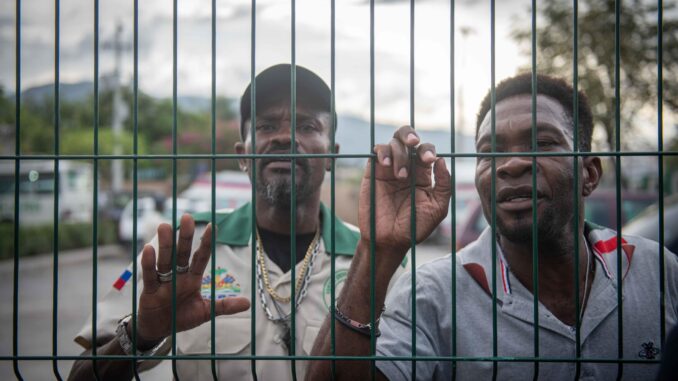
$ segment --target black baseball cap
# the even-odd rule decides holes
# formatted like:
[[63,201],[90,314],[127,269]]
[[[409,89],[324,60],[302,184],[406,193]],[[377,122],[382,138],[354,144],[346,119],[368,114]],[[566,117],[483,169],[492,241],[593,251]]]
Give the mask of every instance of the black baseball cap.
[[[277,64],[262,71],[255,77],[256,89],[256,104],[257,110],[261,110],[269,106],[290,98],[291,94],[291,74],[292,66],[288,64]],[[303,66],[296,65],[296,96],[297,104],[302,104],[306,107],[321,111],[331,112],[331,90],[319,76]],[[241,139],[244,140],[246,129],[245,123],[251,116],[251,89],[252,85],[250,82],[240,100],[240,131]],[[336,113],[334,119],[336,122]]]

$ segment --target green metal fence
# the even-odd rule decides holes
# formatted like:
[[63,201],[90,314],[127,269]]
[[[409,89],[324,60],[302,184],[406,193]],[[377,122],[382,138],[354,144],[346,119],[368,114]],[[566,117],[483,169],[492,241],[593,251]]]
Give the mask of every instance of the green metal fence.
[[[178,0],[173,0],[173,85],[172,97],[173,103],[172,145],[171,154],[153,155],[140,155],[138,144],[138,84],[139,78],[138,61],[139,57],[138,0],[134,0],[134,42],[133,113],[134,138],[132,154],[102,155],[99,149],[99,116],[100,112],[99,87],[99,52],[100,48],[99,33],[99,0],[94,0],[94,103],[94,118],[93,122],[94,136],[92,143],[93,155],[60,155],[60,91],[58,85],[60,81],[60,32],[61,28],[60,1],[54,0],[55,13],[54,44],[54,78],[55,82],[54,93],[54,155],[32,155],[22,154],[20,139],[22,132],[22,122],[20,113],[22,80],[22,44],[21,33],[22,7],[21,0],[16,0],[16,48],[15,52],[16,62],[16,96],[15,155],[2,155],[1,160],[14,162],[15,179],[14,188],[14,237],[2,237],[14,240],[13,283],[13,294],[12,355],[0,355],[0,361],[13,363],[14,376],[18,379],[23,379],[20,362],[33,361],[52,361],[53,377],[61,380],[64,375],[60,374],[57,366],[58,360],[71,360],[78,357],[60,355],[56,337],[61,333],[57,330],[58,292],[60,285],[58,266],[59,260],[59,192],[54,191],[54,229],[53,278],[51,287],[52,297],[52,339],[51,354],[47,355],[29,356],[22,354],[19,345],[19,307],[22,302],[19,298],[19,279],[21,275],[19,268],[21,260],[20,253],[19,229],[22,225],[19,209],[20,199],[20,175],[22,162],[33,160],[52,160],[54,164],[54,178],[55,190],[63,179],[59,175],[60,163],[65,160],[91,160],[93,164],[93,178],[98,179],[100,175],[100,161],[105,160],[120,159],[131,160],[133,164],[132,176],[134,193],[133,197],[134,207],[133,247],[129,257],[134,259],[140,248],[136,247],[138,211],[138,160],[149,159],[159,159],[170,160],[172,164],[172,190],[173,210],[177,210],[177,164],[179,160],[208,159],[212,167],[211,221],[215,225],[216,185],[216,164],[218,160],[245,158],[252,161],[252,178],[256,178],[256,169],[254,161],[268,156],[256,154],[243,155],[217,154],[216,139],[216,38],[217,33],[216,13],[217,5],[216,0],[211,0],[211,61],[212,65],[211,78],[211,154],[179,154],[177,148],[177,60],[178,56],[177,41],[178,20],[177,15]],[[664,151],[663,118],[663,79],[662,75],[663,45],[663,29],[658,27],[656,39],[657,72],[656,95],[658,99],[657,106],[657,151],[634,152],[622,151],[620,133],[621,126],[620,105],[621,90],[620,85],[620,37],[623,26],[620,20],[621,9],[619,0],[615,6],[615,88],[616,146],[609,152],[579,152],[579,142],[578,129],[574,128],[574,152],[564,155],[572,158],[572,164],[576,169],[579,158],[589,155],[607,156],[615,158],[616,185],[616,206],[618,211],[622,209],[621,158],[628,156],[648,156],[657,158],[657,173],[659,177],[658,197],[659,207],[659,242],[662,247],[664,243],[664,166],[663,162],[665,157],[676,156],[676,151]],[[493,334],[492,356],[481,358],[468,358],[457,356],[456,337],[452,337],[452,355],[448,357],[418,357],[415,344],[412,349],[411,357],[401,358],[405,360],[412,360],[412,376],[416,378],[416,361],[430,361],[441,360],[454,362],[471,361],[492,361],[495,378],[499,362],[529,362],[534,364],[534,372],[532,377],[537,380],[540,376],[539,365],[544,362],[570,362],[576,365],[578,378],[580,365],[585,362],[608,363],[618,364],[618,374],[620,379],[623,375],[624,365],[635,361],[622,358],[625,348],[623,347],[624,325],[622,314],[618,314],[618,358],[614,359],[582,357],[580,330],[581,325],[580,316],[576,315],[576,355],[572,358],[547,358],[540,356],[538,323],[539,319],[538,309],[539,301],[537,238],[538,233],[537,224],[534,222],[532,231],[533,237],[533,303],[535,327],[534,332],[534,356],[526,358],[498,356],[497,332],[496,265],[493,260],[492,275],[493,315],[492,322]],[[454,64],[455,60],[454,45],[456,24],[455,3],[451,2],[450,13],[450,31],[449,38],[452,48],[450,54],[450,144],[452,148],[450,152],[438,152],[438,155],[450,159],[454,165],[456,158],[479,157],[492,157],[492,216],[490,224],[492,230],[496,230],[496,194],[495,190],[496,164],[494,160],[511,154],[496,152],[495,119],[495,10],[495,2],[491,0],[490,4],[491,16],[491,68],[492,102],[491,112],[492,118],[492,152],[485,154],[455,152],[455,75]],[[258,354],[255,338],[256,332],[256,318],[259,311],[255,302],[251,305],[251,353],[246,356],[230,356],[217,353],[215,346],[215,340],[211,340],[211,351],[209,355],[199,356],[186,356],[177,354],[176,339],[176,308],[172,314],[173,329],[172,336],[173,342],[170,354],[158,358],[171,360],[174,377],[179,380],[176,368],[177,362],[186,359],[202,359],[211,360],[212,378],[217,379],[217,368],[216,361],[240,360],[244,359],[251,360],[252,376],[256,379],[255,363],[259,360],[290,360],[292,365],[290,368],[293,378],[297,379],[295,361],[312,359],[307,356],[300,356],[295,353],[296,309],[292,302],[291,321],[291,351],[289,356],[279,357]],[[370,123],[371,127],[370,146],[380,143],[375,140],[375,0],[370,0],[370,35],[365,37],[370,40]],[[409,125],[416,127],[414,90],[415,82],[415,0],[410,0],[409,40],[410,66],[409,78],[410,90],[409,104],[410,114]],[[532,120],[533,128],[531,140],[532,147],[536,147],[536,106],[537,54],[536,34],[538,1],[532,0],[532,55],[531,59],[532,71],[532,101],[533,107]],[[335,215],[335,160],[344,157],[354,157],[371,158],[375,156],[370,152],[356,155],[341,155],[333,151],[325,155],[298,154],[293,144],[292,153],[286,156],[296,163],[297,158],[308,158],[329,157],[333,159],[330,175],[331,187],[331,213]],[[93,291],[91,303],[93,342],[97,341],[96,332],[97,316],[98,252],[96,243],[92,248],[92,283]],[[334,341],[336,330],[334,321],[331,325],[331,356],[315,357],[314,359],[360,359],[372,362],[372,375],[375,375],[374,361],[383,359],[375,355],[376,339],[373,332],[371,339],[371,347],[372,355],[363,357],[337,356]],[[332,115],[335,110],[334,91],[336,87],[335,68],[336,49],[335,44],[335,0],[331,0],[331,23],[329,27],[331,31],[331,73],[330,86],[332,90]],[[572,22],[574,33],[572,40],[574,54],[572,83],[575,89],[579,88],[578,65],[578,2],[574,0],[572,4],[574,11]],[[251,29],[251,80],[254,85],[257,58],[256,53],[257,30],[256,19],[256,0],[252,0]],[[661,298],[661,337],[665,338],[665,299],[663,258],[664,252],[660,250],[660,281],[656,289]],[[411,202],[411,210],[413,217],[411,221],[411,271],[417,266],[416,241],[416,223],[414,217],[417,211],[415,205]],[[290,48],[292,66],[296,65],[296,5],[295,0],[291,0],[291,23],[292,43]],[[576,234],[574,276],[576,310],[580,311],[579,288],[579,269],[578,236]],[[96,208],[98,204],[99,185],[95,180],[92,203],[94,204],[92,238],[93,243],[98,241],[98,214]],[[256,109],[256,86],[253,86],[251,94],[251,121],[252,151],[255,152],[256,136],[254,132]],[[211,333],[214,339],[216,333],[214,309],[215,293],[215,263],[213,260],[211,270],[212,276],[211,294],[212,306]],[[452,305],[456,305],[456,260],[453,255],[450,269],[453,287],[449,295]],[[334,316],[335,300],[335,262],[333,256],[331,272],[331,303],[330,314]],[[136,315],[137,309],[136,296],[139,292],[136,282],[132,282],[134,298],[132,321],[134,342],[136,337]],[[533,197],[532,204],[534,221],[536,222],[537,184],[536,171],[532,171]],[[95,347],[91,355],[85,357],[97,360],[115,358],[137,358],[137,355],[121,357],[98,355]],[[621,278],[621,235],[617,235],[617,244],[618,278]],[[532,164],[535,168],[537,157],[560,155],[535,151],[523,155],[532,157]],[[373,254],[371,261],[371,299],[375,300],[375,288],[374,279],[375,263]],[[412,327],[416,326],[417,318],[416,296],[412,297]],[[663,25],[663,2],[659,0],[657,4],[658,9],[657,18],[658,25]],[[295,237],[296,221],[296,213],[292,213],[290,234]],[[291,210],[296,210],[296,187],[292,187]],[[296,241],[291,239],[292,263],[296,263]],[[458,312],[450,311],[452,315],[452,332],[456,331]],[[292,86],[291,107],[296,110],[296,87]],[[620,287],[617,293],[617,301],[620,311],[623,307],[622,291]],[[450,245],[451,250],[455,250],[457,238],[453,227]],[[578,126],[577,96],[575,91],[573,114]],[[253,275],[251,300],[256,300],[256,280]],[[256,266],[256,248],[253,244],[251,264],[253,270]],[[329,249],[334,257],[334,226],[331,226],[332,236]],[[622,227],[621,213],[617,213],[616,230],[620,231]],[[375,180],[373,175],[370,181],[372,185],[371,202],[375,204],[374,184]],[[496,260],[496,236],[493,234],[492,257]],[[451,183],[453,191],[453,200],[456,196],[454,192],[456,181],[454,171],[452,171]],[[412,271],[412,291],[416,293],[416,272]],[[374,233],[376,222],[374,212],[370,220],[370,227]],[[252,193],[253,215],[256,208],[255,190],[253,186]],[[176,242],[172,249],[173,266],[176,266]],[[296,184],[296,166],[292,165],[292,183]],[[372,325],[378,317],[373,307],[370,318]],[[417,331],[412,328],[411,341],[416,344]],[[172,213],[172,226],[177,227],[177,213]],[[290,73],[292,83],[296,83],[296,73],[294,69]],[[134,279],[139,271],[135,260],[133,262]],[[252,218],[252,233],[256,231],[256,218]],[[291,266],[291,279],[296,279],[295,267]],[[580,179],[575,176],[574,190],[578,189]],[[293,284],[291,294],[291,300],[295,300],[295,288]],[[296,114],[292,112],[292,125],[296,125]],[[574,192],[576,205],[580,202],[578,193]],[[452,227],[458,224],[452,212]],[[212,249],[214,255],[215,237],[212,234]],[[414,196],[414,179],[411,185],[411,195]],[[579,230],[578,219],[575,219],[575,231]],[[659,360],[641,360],[648,363],[655,363]],[[293,142],[296,129],[291,128]],[[173,280],[173,289],[176,293],[176,282]],[[374,254],[375,245],[372,241],[371,248]],[[334,133],[332,133],[332,147],[334,147]],[[372,161],[372,173],[374,174],[374,161]],[[336,128],[333,118],[332,131]],[[332,361],[333,369],[336,361]],[[137,378],[143,377],[136,373]],[[411,167],[410,173],[414,172]]]

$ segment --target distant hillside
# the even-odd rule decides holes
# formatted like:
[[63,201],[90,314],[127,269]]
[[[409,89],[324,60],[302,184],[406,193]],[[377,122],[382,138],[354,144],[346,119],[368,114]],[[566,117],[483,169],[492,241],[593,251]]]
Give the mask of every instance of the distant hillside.
[[[59,96],[62,101],[73,102],[86,101],[93,92],[93,82],[79,82],[77,83],[61,83],[59,89]],[[54,84],[46,84],[40,86],[32,87],[23,91],[21,95],[22,101],[29,102],[40,102],[46,99],[51,99],[54,95]]]
[[[370,129],[370,125],[369,121],[357,117],[340,115],[338,118],[338,126],[336,140],[340,145],[340,154],[366,154],[371,152]],[[419,129],[417,131],[423,141],[434,143],[438,152],[443,153],[447,153],[451,152],[450,145],[450,132],[443,130],[427,130]],[[392,125],[378,124],[375,124],[375,142],[377,143],[389,141],[397,127]],[[457,152],[474,152],[474,137],[465,135],[458,135],[456,139],[456,148]],[[338,165],[355,166],[362,166],[365,161],[363,158],[348,158],[338,160]]]
[[[82,102],[87,101],[94,91],[94,87],[93,82],[88,81],[73,83],[61,83],[59,89],[59,95],[61,100],[67,102]],[[190,112],[209,112],[211,104],[211,100],[207,97],[191,96],[178,96],[177,100],[180,108],[185,111]],[[54,86],[52,83],[28,88],[22,92],[22,101],[29,102],[40,102],[46,99],[51,99],[54,95]],[[104,76],[99,83],[99,92],[109,91],[112,87],[111,82],[111,78]],[[13,97],[13,94],[8,95]]]
[[[347,115],[339,115],[338,126],[336,141],[341,145],[340,154],[367,154],[371,152],[370,127],[369,121],[355,116]],[[93,82],[88,81],[75,83],[60,83],[60,96],[62,101],[73,102],[86,102],[93,92]],[[438,153],[450,153],[450,132],[446,130],[428,130],[418,129],[422,141],[435,143]],[[190,112],[209,112],[211,103],[210,97],[190,96],[179,96],[178,102],[181,109]],[[52,83],[26,89],[22,94],[22,100],[28,102],[53,98],[54,93],[54,87]],[[389,142],[397,126],[378,123],[374,125],[375,133],[375,142]],[[458,135],[456,139],[456,152],[474,152],[474,140],[473,136]],[[341,166],[363,167],[366,158],[342,158],[336,163]],[[111,88],[110,77],[102,77],[99,86],[100,92],[106,91]],[[237,102],[233,100],[233,108],[237,109]]]

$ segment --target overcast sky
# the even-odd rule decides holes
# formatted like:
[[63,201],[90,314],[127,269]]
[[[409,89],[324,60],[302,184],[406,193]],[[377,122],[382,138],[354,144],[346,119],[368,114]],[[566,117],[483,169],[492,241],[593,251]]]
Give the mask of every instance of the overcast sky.
[[[450,5],[448,1],[417,1],[415,11],[415,122],[421,128],[450,128]],[[375,53],[376,117],[380,122],[406,125],[410,118],[410,27],[410,1],[381,1],[375,7]],[[338,111],[369,118],[370,90],[370,14],[369,1],[336,1],[336,91]],[[456,4],[456,58],[455,62],[457,97],[463,87],[464,115],[467,123],[472,124],[479,100],[490,85],[490,19],[488,2],[465,1]],[[217,5],[217,93],[238,98],[250,79],[251,49],[251,2],[247,0],[218,0]],[[181,95],[210,96],[211,72],[211,0],[178,1],[178,90]],[[172,1],[168,0],[139,1],[139,84],[142,91],[161,97],[172,96]],[[23,0],[22,5],[22,88],[53,82],[54,76],[54,3],[41,0]],[[89,0],[61,0],[60,74],[62,83],[93,79],[93,2]],[[317,72],[329,83],[331,58],[330,49],[330,0],[297,0],[296,5],[296,62]],[[291,61],[291,7],[289,1],[259,0],[256,11],[256,71],[277,63]],[[498,2],[496,13],[496,80],[515,73],[517,66],[526,62],[507,33],[516,18],[529,21],[529,1]],[[3,0],[0,5],[0,84],[12,92],[15,86],[15,3]],[[133,1],[101,0],[100,5],[100,39],[102,43],[112,38],[117,22],[123,25],[125,42],[132,43]],[[113,70],[113,56],[110,50],[100,49],[100,74]],[[123,58],[123,78],[129,82],[133,67],[132,55],[129,51]],[[459,31],[460,27],[470,27],[474,30],[463,40]]]
[[[450,128],[450,1],[420,0],[415,4],[415,123],[418,128]],[[378,122],[400,125],[410,123],[410,1],[377,1],[375,9],[375,115]],[[338,112],[370,118],[370,2],[363,0],[336,0],[336,98]],[[471,132],[479,102],[490,86],[490,1],[456,1],[455,63],[457,122]],[[179,0],[178,5],[178,90],[180,95],[210,97],[211,71],[211,0]],[[217,0],[217,93],[230,97],[239,97],[250,79],[251,51],[251,0]],[[160,97],[169,97],[172,93],[172,28],[173,4],[171,0],[139,0],[139,86],[142,91]],[[54,76],[54,3],[41,0],[23,0],[22,5],[22,88],[53,82]],[[93,79],[94,48],[93,44],[94,12],[92,0],[61,0],[60,74],[62,83]],[[296,5],[296,62],[318,73],[329,83],[331,62],[330,45],[330,0],[297,0]],[[256,7],[256,72],[274,64],[291,61],[291,6],[289,1],[259,0]],[[519,24],[528,26],[530,21],[529,0],[496,1],[496,77],[497,83],[529,62],[509,36],[511,26]],[[0,85],[13,92],[15,85],[15,1],[1,1],[0,6]],[[124,41],[132,43],[133,1],[100,0],[100,39],[102,44],[111,40],[117,23],[122,24]],[[109,73],[113,67],[112,51],[100,47],[100,74]],[[132,76],[133,58],[130,50],[123,57],[122,68],[124,81],[129,83]],[[470,28],[471,32],[462,38],[461,28]]]

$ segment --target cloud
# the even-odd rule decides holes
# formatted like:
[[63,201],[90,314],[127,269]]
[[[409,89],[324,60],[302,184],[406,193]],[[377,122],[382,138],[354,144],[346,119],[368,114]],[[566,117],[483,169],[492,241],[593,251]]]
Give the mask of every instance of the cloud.
[[[251,0],[217,1],[216,82],[217,94],[238,98],[250,80],[251,54],[254,46],[257,72],[273,64],[290,61],[292,56],[291,19],[292,10],[289,4],[273,0],[257,0],[255,45],[251,40]],[[415,38],[415,110],[418,121],[429,126],[446,127],[449,122],[450,79],[449,2],[432,0],[416,3]],[[379,1],[375,10],[375,100],[377,117],[399,125],[409,120],[410,29],[409,2]],[[336,38],[335,47],[337,108],[339,112],[370,116],[370,8],[361,0],[335,3]],[[179,94],[209,97],[212,81],[211,0],[178,1],[177,82]],[[149,0],[139,2],[139,86],[142,91],[158,97],[168,97],[172,95],[173,9],[171,0]],[[478,32],[469,37],[463,51],[457,51],[455,65],[458,87],[465,81],[466,101],[471,116],[489,82],[489,6],[456,2],[456,26],[473,24]],[[93,4],[79,0],[61,0],[60,75],[63,82],[93,80],[94,38]],[[54,76],[54,9],[39,0],[24,0],[22,11],[22,83],[24,87],[51,82]],[[331,64],[330,0],[297,0],[295,14],[295,62],[315,71],[329,83]],[[112,50],[105,48],[113,37],[118,23],[123,27],[122,41],[129,47],[133,40],[133,2],[110,1],[100,2],[100,75],[111,73],[114,63]],[[0,2],[0,85],[11,89],[14,85],[14,7],[8,2]],[[512,44],[504,34],[512,9],[519,9],[513,2],[497,2],[497,53],[502,63],[497,68],[497,78],[510,74],[519,63]],[[132,79],[133,55],[128,49],[122,56],[123,81]],[[463,45],[457,32],[457,50]]]

